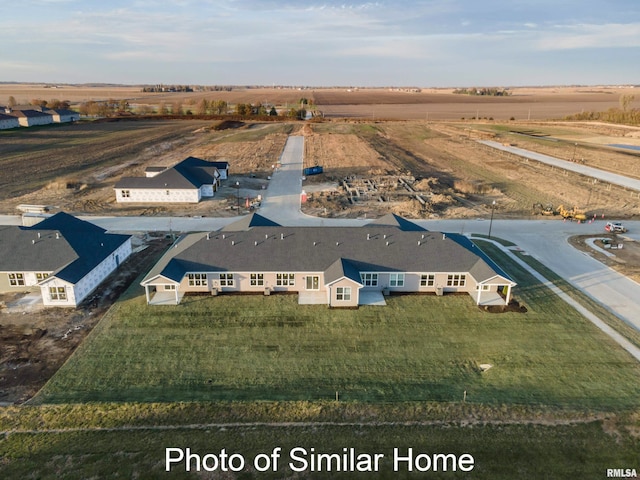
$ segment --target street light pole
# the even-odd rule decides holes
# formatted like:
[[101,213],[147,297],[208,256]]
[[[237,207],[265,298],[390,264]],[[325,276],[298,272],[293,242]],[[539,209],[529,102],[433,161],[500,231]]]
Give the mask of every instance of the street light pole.
[[491,235],[492,225],[495,207],[496,203],[494,199],[492,202],[491,216],[488,236],[489,239],[491,239]]
[[240,210],[240,199],[239,190],[240,186],[239,181],[236,181],[237,197],[237,207],[238,213]]

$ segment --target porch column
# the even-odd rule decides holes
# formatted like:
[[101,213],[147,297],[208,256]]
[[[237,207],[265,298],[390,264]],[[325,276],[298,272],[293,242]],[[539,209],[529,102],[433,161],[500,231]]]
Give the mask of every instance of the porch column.
[[177,305],[179,304],[178,291],[179,285],[174,289],[175,295],[175,304]]
[[478,291],[477,298],[477,303],[476,303],[479,307],[480,303],[480,301],[482,289],[482,285],[478,284],[477,287],[477,293]]
[[145,292],[146,300],[147,304],[150,304],[150,298],[149,289],[148,285],[145,285]]
[[511,293],[511,285],[508,285],[506,300],[506,304],[508,305],[510,301]]

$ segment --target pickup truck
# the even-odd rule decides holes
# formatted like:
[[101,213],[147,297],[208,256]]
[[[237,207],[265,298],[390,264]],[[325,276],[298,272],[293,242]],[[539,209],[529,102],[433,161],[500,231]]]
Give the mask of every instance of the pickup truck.
[[610,233],[624,233],[628,230],[619,222],[608,222],[605,226],[605,231],[609,232]]

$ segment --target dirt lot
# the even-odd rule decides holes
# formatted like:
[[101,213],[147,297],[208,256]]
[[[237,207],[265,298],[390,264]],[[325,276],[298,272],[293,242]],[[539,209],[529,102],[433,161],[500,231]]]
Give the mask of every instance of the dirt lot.
[[[640,283],[640,244],[627,237],[623,234],[620,235],[610,234],[603,231],[604,235],[575,236],[570,239],[571,244],[608,266]],[[605,242],[613,246],[613,249],[606,247]],[[620,244],[624,245],[622,249],[614,248]],[[593,248],[590,243],[591,243],[600,249]],[[599,249],[605,250],[607,254],[603,253]]]
[[[307,213],[322,216],[350,217],[375,216],[391,211],[412,218],[448,217],[452,218],[485,217],[490,211],[492,202],[496,201],[495,214],[499,217],[521,217],[535,214],[534,204],[573,207],[588,212],[625,218],[640,215],[640,201],[638,194],[616,187],[592,182],[586,178],[564,172],[480,145],[475,140],[479,138],[514,141],[511,130],[526,129],[528,124],[509,123],[508,128],[494,122],[482,124],[466,122],[337,122],[328,124],[309,124],[305,128],[307,154],[306,166],[319,165],[324,167],[324,174],[308,177],[304,185],[309,191],[308,201],[303,208]],[[571,140],[562,141],[534,138],[517,135],[517,146],[534,151],[538,151],[569,160],[588,153],[588,163],[599,168],[621,172],[634,172],[640,162],[639,154],[625,152],[590,143],[584,138],[578,146]],[[347,178],[357,183],[386,183],[382,176],[402,177],[412,188],[395,181],[395,187],[378,189],[360,188],[360,196],[346,191],[342,182]],[[624,141],[609,126],[596,127],[590,124],[588,134],[610,138],[609,143]],[[563,134],[585,135],[580,125],[567,130],[564,126]],[[329,185],[323,190],[316,187],[317,183]]]
[[148,271],[159,256],[169,246],[169,241],[163,237],[153,238],[139,238],[136,244],[147,245],[146,249],[134,254],[113,274],[77,309],[43,308],[41,304],[26,306],[14,305],[24,294],[0,295],[0,342],[3,346],[0,350],[0,403],[21,403],[33,396],[55,372],[82,341],[108,309],[128,286],[143,272]]

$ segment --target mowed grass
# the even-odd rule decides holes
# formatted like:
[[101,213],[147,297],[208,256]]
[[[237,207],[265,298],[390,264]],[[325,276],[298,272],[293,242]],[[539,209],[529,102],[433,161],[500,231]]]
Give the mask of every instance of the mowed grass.
[[[585,424],[548,426],[536,425],[432,426],[374,425],[275,427],[269,426],[211,427],[203,429],[56,432],[42,433],[14,433],[0,440],[0,475],[8,479],[36,478],[40,479],[135,478],[216,478],[263,479],[301,478],[328,479],[467,478],[493,480],[510,479],[589,479],[606,478],[606,469],[637,466],[638,440],[624,433],[619,436],[607,434],[599,421]],[[343,448],[356,448],[356,454],[383,454],[376,472],[345,472],[327,471],[326,462],[322,471],[294,473],[288,464],[293,460],[289,453],[297,446],[316,453],[341,452]],[[235,473],[195,473],[196,461],[191,462],[191,473],[185,472],[185,462],[174,465],[170,473],[165,473],[165,450],[169,448],[190,448],[192,453],[200,455],[217,454],[224,448],[228,454],[241,454],[246,460],[244,471]],[[393,453],[395,447],[403,457],[412,447],[414,454],[452,453],[458,456],[466,452],[474,457],[474,467],[471,472],[449,471],[409,472],[407,462],[398,463],[398,472],[394,471]],[[276,471],[256,472],[252,460],[260,453],[270,454],[277,445],[283,449]]]
[[[298,306],[296,296],[186,296],[180,305],[172,307],[148,307],[139,291],[120,301],[35,399],[35,403],[107,401],[333,400],[366,402],[436,401],[449,402],[464,400],[475,403],[541,405],[609,410],[635,407],[640,390],[640,364],[596,328],[516,265],[508,266],[518,284],[518,297],[529,311],[494,314],[479,309],[467,295],[390,297],[386,307],[362,307],[358,310],[336,310],[321,306]],[[492,364],[492,368],[482,373],[481,364]]]

